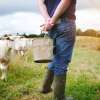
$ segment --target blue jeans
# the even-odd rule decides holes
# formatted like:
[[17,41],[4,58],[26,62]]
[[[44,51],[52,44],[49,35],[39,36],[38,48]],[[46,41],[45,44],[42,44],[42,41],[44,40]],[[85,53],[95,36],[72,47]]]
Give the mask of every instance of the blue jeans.
[[71,62],[71,59],[74,45],[75,41],[76,32],[76,28],[75,21],[70,20],[66,19],[62,18],[64,19],[61,19],[61,22],[57,24],[50,30],[48,34],[49,34],[50,38],[53,39],[54,51],[53,49],[54,58],[51,60],[53,61],[48,64],[48,68],[51,70],[53,70],[55,75],[60,75],[66,73],[68,66],[69,62]]

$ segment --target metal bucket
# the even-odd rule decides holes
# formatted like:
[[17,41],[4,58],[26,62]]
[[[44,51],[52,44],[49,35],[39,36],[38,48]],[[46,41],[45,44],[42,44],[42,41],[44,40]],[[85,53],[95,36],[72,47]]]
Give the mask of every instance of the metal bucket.
[[34,62],[39,63],[47,63],[52,61],[53,55],[53,41],[49,38],[38,38],[34,40],[33,45],[33,54]]

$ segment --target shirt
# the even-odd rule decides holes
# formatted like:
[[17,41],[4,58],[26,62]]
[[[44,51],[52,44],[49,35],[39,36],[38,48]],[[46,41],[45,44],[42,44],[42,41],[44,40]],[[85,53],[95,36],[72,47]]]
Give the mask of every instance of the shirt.
[[[44,2],[47,8],[48,13],[50,16],[51,17],[52,17],[55,11],[61,0],[45,0]],[[72,0],[71,4],[69,6],[65,12],[60,16],[63,17],[67,17],[71,19],[76,19],[75,13],[76,7],[76,0]]]

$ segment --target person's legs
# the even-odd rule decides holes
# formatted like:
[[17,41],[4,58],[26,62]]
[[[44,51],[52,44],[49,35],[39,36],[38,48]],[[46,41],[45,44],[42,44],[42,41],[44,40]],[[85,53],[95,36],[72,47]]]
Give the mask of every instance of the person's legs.
[[[54,83],[54,95],[53,100],[73,100],[71,99],[65,99],[65,92],[66,78],[66,74],[68,65],[71,60],[72,53],[75,40],[75,32],[74,28],[75,30],[74,24],[73,27],[69,27],[71,28],[67,27],[68,26],[70,26],[70,24],[68,24],[68,25],[63,27],[63,25],[61,25],[57,30],[57,27],[56,27],[52,30],[50,34],[53,39],[55,39],[54,45],[56,48],[55,47],[54,57],[52,61],[48,66],[48,69],[53,71]],[[63,29],[63,28],[67,28],[66,27],[68,28],[67,29]],[[53,81],[53,77],[52,79],[49,79]],[[46,87],[48,86],[44,85],[46,89]],[[72,22],[71,24],[73,24]]]
[[[57,46],[56,50],[57,48],[56,55],[54,57],[52,64],[49,64],[49,69],[52,69],[54,72],[54,93],[53,100],[73,100],[71,99],[67,99],[69,98],[65,99],[65,90],[66,80],[67,68],[69,64],[71,58],[73,47],[73,43],[69,41],[64,41],[66,40],[61,38],[59,42],[59,38],[56,42],[57,45],[56,48]],[[63,44],[58,44],[61,42]]]
[[73,98],[71,97],[66,97],[65,94],[66,78],[67,70],[69,63],[71,60],[73,50],[74,42],[75,40],[74,35],[71,34],[71,32],[67,32],[69,33],[63,34],[57,38],[56,39],[56,54],[53,60],[54,68],[53,66],[54,74],[54,93],[53,100],[73,100]]

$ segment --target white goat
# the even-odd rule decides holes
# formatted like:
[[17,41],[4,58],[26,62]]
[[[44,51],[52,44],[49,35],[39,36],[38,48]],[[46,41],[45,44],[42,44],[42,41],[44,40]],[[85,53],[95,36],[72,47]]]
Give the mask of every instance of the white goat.
[[15,52],[20,55],[23,56],[24,56],[24,55],[28,48],[27,45],[28,47],[27,40],[26,38],[17,38],[19,39],[15,39],[14,42],[14,47],[13,47]]
[[0,68],[2,73],[1,80],[7,80],[7,72],[8,66],[10,59],[11,50],[12,46],[12,42],[11,44],[12,41],[8,40],[0,40]]

